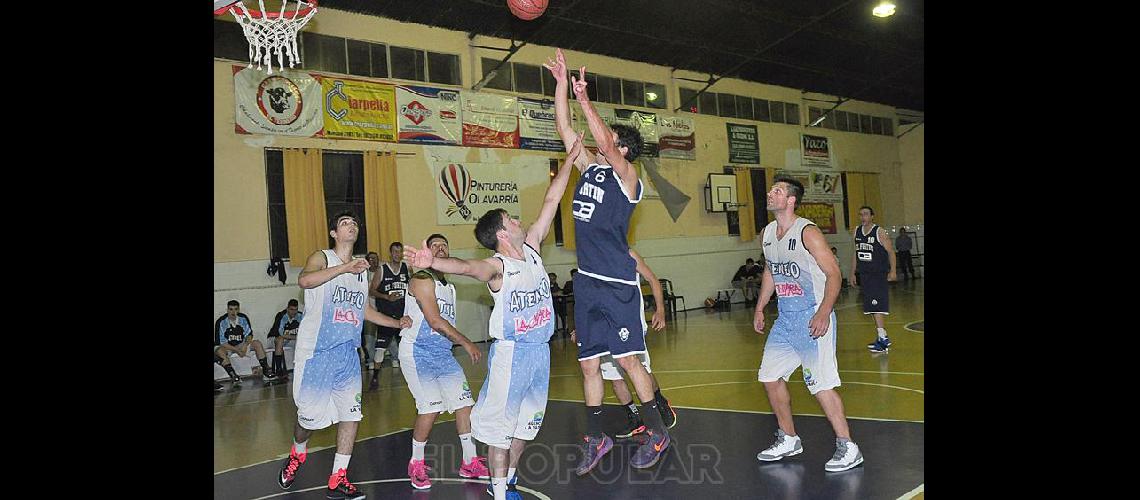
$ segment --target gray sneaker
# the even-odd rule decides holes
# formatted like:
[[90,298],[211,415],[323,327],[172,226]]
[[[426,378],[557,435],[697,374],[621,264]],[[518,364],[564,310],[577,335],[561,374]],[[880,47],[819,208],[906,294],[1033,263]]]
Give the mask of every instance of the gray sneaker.
[[792,456],[799,454],[803,451],[799,436],[789,436],[778,428],[775,434],[777,439],[771,446],[757,455],[757,459],[761,461],[778,461],[785,457]]
[[825,468],[826,472],[835,472],[844,471],[855,467],[863,462],[863,457],[858,447],[853,441],[837,438],[836,441],[837,449],[831,460],[826,463]]
[[656,433],[651,430],[647,430],[648,440],[643,444],[637,448],[630,461],[631,466],[635,468],[642,469],[651,467],[657,463],[664,454],[671,443],[671,438],[666,432]]
[[584,440],[582,458],[580,463],[576,470],[577,476],[582,476],[588,473],[595,467],[602,457],[612,449],[613,445],[612,439],[607,435],[603,434],[601,438],[595,438],[586,436]]

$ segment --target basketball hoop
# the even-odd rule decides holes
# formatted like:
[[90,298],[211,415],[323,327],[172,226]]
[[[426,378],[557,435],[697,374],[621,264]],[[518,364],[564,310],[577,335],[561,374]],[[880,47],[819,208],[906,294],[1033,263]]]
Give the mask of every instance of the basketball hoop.
[[[288,16],[286,10],[290,0],[282,0],[280,12],[265,12],[264,0],[258,0],[260,10],[247,9],[241,1],[236,1],[215,9],[214,14],[219,15],[227,11],[233,15],[242,28],[245,36],[249,42],[249,68],[256,59],[260,71],[263,61],[268,68],[268,73],[273,74],[272,55],[276,53],[278,69],[284,70],[283,56],[288,55],[290,68],[301,62],[301,56],[297,46],[296,38],[298,33],[317,11],[317,0],[296,0],[296,6]],[[227,2],[215,0],[215,6]]]

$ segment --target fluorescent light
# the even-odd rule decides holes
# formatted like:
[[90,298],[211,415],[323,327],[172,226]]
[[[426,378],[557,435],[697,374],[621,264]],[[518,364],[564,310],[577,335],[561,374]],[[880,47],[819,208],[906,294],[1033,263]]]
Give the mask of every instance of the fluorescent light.
[[873,15],[880,17],[887,17],[893,15],[897,6],[889,1],[883,1],[877,6],[873,10]]
[[828,115],[823,115],[818,118],[808,125],[808,127],[813,127],[817,126],[821,123],[826,119]]
[[647,100],[651,101],[655,101],[658,97],[657,93],[651,92],[647,92],[646,94]]

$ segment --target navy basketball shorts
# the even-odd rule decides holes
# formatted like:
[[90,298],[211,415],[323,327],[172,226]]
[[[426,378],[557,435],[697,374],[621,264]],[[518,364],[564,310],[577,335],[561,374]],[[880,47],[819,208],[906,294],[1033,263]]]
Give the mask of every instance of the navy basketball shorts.
[[643,315],[640,286],[601,280],[579,273],[574,280],[575,304],[574,312],[579,361],[596,358],[610,354],[614,359],[646,352],[645,339],[642,330]]
[[863,308],[864,314],[889,314],[889,298],[888,273],[883,272],[881,273],[860,273],[858,277],[859,284],[862,288],[863,304]]

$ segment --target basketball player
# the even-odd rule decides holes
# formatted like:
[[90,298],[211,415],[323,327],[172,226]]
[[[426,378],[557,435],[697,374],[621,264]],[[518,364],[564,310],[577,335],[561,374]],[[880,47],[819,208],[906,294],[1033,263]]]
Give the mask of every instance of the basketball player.
[[488,210],[478,221],[474,232],[481,245],[496,252],[491,258],[470,261],[456,258],[441,258],[427,250],[406,249],[405,254],[416,267],[430,267],[445,272],[469,276],[486,283],[495,302],[489,323],[489,336],[495,340],[489,349],[487,378],[482,387],[472,417],[475,439],[487,444],[492,479],[489,491],[497,499],[518,498],[516,468],[526,442],[534,439],[543,423],[550,376],[550,356],[548,342],[554,331],[553,304],[549,279],[538,249],[548,232],[569,178],[569,166],[573,157],[582,149],[580,136],[571,147],[571,154],[562,164],[547,191],[539,216],[526,230],[503,209]]
[[[604,384],[599,367],[600,357],[609,354],[626,370],[643,405],[641,413],[646,425],[648,438],[631,457],[630,465],[638,469],[655,465],[671,443],[655,401],[652,380],[636,356],[645,353],[644,335],[637,335],[644,320],[640,302],[640,286],[634,259],[630,255],[626,236],[632,212],[642,196],[642,185],[632,163],[640,154],[642,140],[638,130],[622,125],[608,126],[600,117],[588,98],[583,66],[572,85],[575,95],[584,112],[590,131],[598,146],[596,157],[584,149],[572,158],[582,174],[574,192],[573,202],[579,275],[575,284],[575,319],[578,342],[578,359],[583,372],[587,424],[581,461],[576,471],[579,476],[587,474],[613,446],[613,440],[601,430],[601,415]],[[567,93],[567,73],[563,53],[558,49],[555,59],[546,64],[556,80],[555,103],[558,131],[569,153],[576,135],[571,126]]]
[[[627,424],[623,431],[615,436],[619,438],[627,438],[644,433],[646,429],[637,405],[633,403],[633,397],[629,390],[623,377],[623,371],[609,354],[601,357],[600,368],[604,380],[611,381],[617,401],[627,410]],[[637,272],[648,281],[656,306],[651,322],[654,330],[661,331],[666,327],[663,291],[657,277],[640,256],[631,247],[630,254],[637,263]],[[666,428],[672,428],[676,423],[676,413],[662,394],[658,383],[651,370],[648,350],[643,354],[638,354],[638,359],[649,373],[653,383],[654,398]],[[642,323],[642,333],[644,337],[649,328],[643,318]],[[572,336],[572,341],[577,342],[575,332]],[[642,298],[642,308],[644,308],[644,298]]]
[[841,385],[836,362],[836,318],[833,310],[840,288],[840,277],[837,259],[829,250],[822,232],[809,219],[798,217],[794,211],[804,193],[803,183],[789,176],[777,175],[767,196],[767,207],[776,217],[761,233],[762,248],[766,261],[759,298],[754,315],[754,330],[762,335],[764,328],[764,310],[774,290],[778,297],[778,316],[766,341],[758,376],[764,387],[778,422],[776,442],[756,456],[759,461],[776,461],[802,452],[801,439],[795,432],[786,380],[802,364],[804,380],[810,393],[817,398],[836,434],[836,452],[824,467],[829,472],[848,470],[862,463],[863,456],[851,438],[840,395],[834,389]]
[[[412,436],[412,457],[408,465],[408,472],[413,488],[426,489],[432,487],[424,454],[429,435],[441,410],[454,413],[457,432],[461,443],[463,456],[459,473],[460,477],[488,479],[490,474],[485,464],[486,458],[477,455],[471,432],[471,408],[474,403],[464,372],[452,353],[453,343],[460,344],[470,357],[472,364],[477,364],[483,355],[472,342],[455,328],[455,285],[447,282],[445,273],[425,268],[414,273],[407,290],[408,296],[414,299],[405,303],[405,315],[411,318],[412,325],[403,331],[398,355],[401,361],[402,373],[415,400],[418,414]],[[449,254],[448,241],[443,235],[433,234],[424,243],[435,258],[447,258]]]
[[284,347],[295,342],[298,328],[304,315],[298,309],[299,304],[297,299],[290,299],[287,304],[287,308],[277,313],[272,327],[268,333],[266,338],[273,338],[275,347],[273,360],[274,372],[278,380],[284,380],[288,378],[284,354]]
[[313,431],[338,423],[336,451],[326,494],[329,499],[359,500],[366,497],[347,478],[347,471],[361,415],[361,376],[357,352],[364,320],[391,327],[410,324],[407,318],[396,320],[379,314],[367,299],[367,283],[362,273],[369,267],[365,259],[352,257],[352,248],[359,234],[359,222],[350,211],[337,213],[331,220],[329,234],[335,240],[334,248],[312,253],[298,279],[298,284],[304,291],[307,312],[298,329],[295,356],[293,394],[298,416],[292,449],[279,474],[279,485],[286,490],[294,483],[299,467],[306,461],[308,439]]
[[[380,271],[373,277],[374,281],[370,285],[370,294],[375,300],[377,310],[383,314],[396,318],[403,316],[405,305],[405,296],[410,278],[410,273],[406,264],[402,262],[403,258],[403,245],[398,241],[390,244],[389,251],[390,259],[382,265]],[[374,390],[378,385],[378,380],[380,365],[384,361],[385,350],[389,348],[394,340],[398,344],[399,329],[395,329],[378,326],[378,337],[375,343],[375,352],[373,356],[374,366],[369,389]],[[393,356],[393,367],[399,367],[398,357],[398,350],[394,350],[397,355]]]
[[891,344],[885,328],[885,315],[889,315],[889,289],[888,282],[896,282],[896,256],[891,239],[884,229],[873,223],[874,211],[870,206],[862,206],[859,211],[862,224],[853,231],[854,248],[852,259],[850,281],[862,287],[863,305],[864,314],[872,314],[877,328],[877,339],[867,346],[870,351],[876,353],[887,352]]
[[[261,342],[253,338],[253,330],[248,316],[240,311],[240,303],[236,300],[230,300],[227,304],[227,313],[217,319],[214,327],[219,345],[215,349],[215,357],[227,362],[230,353],[235,353],[240,357],[246,357],[252,347],[257,357],[261,368],[263,381],[274,381],[274,372],[268,365],[264,348]],[[240,386],[241,380],[235,373],[231,373],[232,367],[227,363],[222,364],[230,375],[234,386]]]

